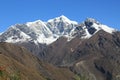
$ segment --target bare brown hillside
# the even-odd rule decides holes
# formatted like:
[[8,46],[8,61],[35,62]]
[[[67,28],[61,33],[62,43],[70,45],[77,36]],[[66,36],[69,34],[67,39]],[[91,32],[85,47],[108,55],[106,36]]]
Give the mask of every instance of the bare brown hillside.
[[[50,64],[41,62],[39,59],[34,56],[27,50],[23,47],[20,47],[12,44],[6,43],[0,43],[0,67],[1,71],[0,69],[0,80],[4,80],[8,79],[13,80],[72,80],[74,76],[74,74],[67,69],[63,68],[60,69],[51,65]],[[3,71],[1,68],[5,68],[4,69]],[[17,79],[12,79],[15,78]]]
[[78,37],[77,37],[72,40],[68,42],[65,38],[61,38],[59,39],[55,42],[48,46],[49,47],[45,49],[43,53],[45,54],[45,51],[47,55],[46,56],[44,59],[49,62],[57,66],[68,67],[70,68],[70,70],[77,74],[81,76],[85,76],[87,79],[92,80],[119,80],[120,70],[120,32],[116,32],[112,34],[110,34],[102,30],[98,32],[90,38],[88,39],[81,39]]

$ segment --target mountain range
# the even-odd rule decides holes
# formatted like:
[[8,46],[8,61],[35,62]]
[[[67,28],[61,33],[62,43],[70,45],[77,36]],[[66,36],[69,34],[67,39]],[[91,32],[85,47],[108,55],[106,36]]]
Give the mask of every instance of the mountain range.
[[5,32],[4,32],[0,38],[0,41],[13,43],[24,42],[32,41],[37,44],[37,43],[46,44],[50,44],[57,40],[58,38],[63,36],[69,39],[68,40],[68,41],[79,35],[82,38],[89,38],[100,30],[103,30],[109,33],[111,33],[115,31],[115,29],[113,29],[105,25],[101,24],[97,21],[96,20],[91,18],[87,18],[83,23],[78,24],[78,22],[72,21],[70,20],[66,17],[62,15],[62,16],[52,19],[51,19],[46,22],[42,22],[44,21],[39,20],[32,22],[28,22],[24,24],[17,24],[12,26]]
[[[61,79],[59,79],[56,77],[51,76],[48,77],[50,80],[68,80],[68,78],[72,80],[119,80],[120,78],[120,32],[117,30],[101,23],[96,20],[92,18],[88,18],[84,21],[80,23],[73,21],[62,15],[62,16],[51,19],[46,22],[39,20],[32,22],[28,22],[24,24],[16,24],[9,27],[9,29],[4,32],[0,35],[0,41],[2,45],[4,42],[8,42],[4,44],[19,46],[20,47],[24,47],[29,51],[24,53],[25,54],[31,55],[38,59],[40,61],[32,60],[38,62],[38,63],[40,67],[39,61],[46,64],[51,65],[53,66],[53,70],[57,71],[56,68],[61,69],[65,69],[67,73],[68,73],[67,78],[62,76]],[[16,60],[16,58],[20,58],[19,54],[15,54],[19,56],[12,57]],[[9,55],[13,55],[12,51],[8,51],[8,53],[11,52]],[[29,59],[28,61],[24,62],[24,64],[25,64],[29,63]],[[47,74],[47,72],[39,74],[43,74],[46,78],[45,74]],[[37,69],[35,65],[34,68],[41,72],[41,70]],[[24,60],[22,57],[19,61]],[[10,46],[11,50],[12,49],[11,47],[13,46]],[[72,75],[72,77],[69,76]],[[30,55],[29,58],[31,57]]]

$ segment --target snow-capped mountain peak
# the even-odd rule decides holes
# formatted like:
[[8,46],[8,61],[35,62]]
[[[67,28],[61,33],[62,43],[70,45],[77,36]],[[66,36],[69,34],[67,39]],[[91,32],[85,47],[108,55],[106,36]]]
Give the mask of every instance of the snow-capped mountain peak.
[[81,38],[85,38],[85,39],[89,38],[99,31],[99,30],[103,30],[111,34],[115,31],[116,31],[116,30],[100,23],[96,20],[92,18],[88,18],[83,22],[79,24],[75,21],[73,21],[69,19],[63,15],[59,17],[58,17],[48,20],[48,22],[44,22],[40,20],[37,20],[33,22],[28,22],[24,24],[16,24],[12,26],[5,32],[0,35],[0,41],[3,42],[3,41],[6,42],[10,42],[14,43],[21,42],[34,41],[36,45],[36,43],[42,43],[49,44],[57,40],[59,37],[64,36],[68,38],[68,40],[70,40],[77,36],[79,36]]
[[57,37],[69,35],[69,34],[74,27],[78,25],[78,23],[69,19],[63,15],[59,17],[58,17],[48,20],[47,24],[46,22],[47,27],[51,30],[54,36]]
[[39,20],[37,20],[33,22],[27,22],[26,25],[29,26],[34,26],[41,25],[39,24],[45,25],[43,21]]
[[87,18],[87,19],[76,27],[71,33],[71,35],[75,35],[74,36],[78,35],[82,38],[86,38],[84,39],[92,37],[94,34],[101,30],[102,30],[111,34],[116,31],[116,30],[112,28],[102,24],[96,20],[92,18]]
[[116,32],[116,30],[112,28],[107,26],[100,23],[96,20],[92,18],[87,18],[84,23],[85,23],[85,24],[88,29],[92,28],[96,29],[96,32],[100,30],[103,30],[107,32],[112,34],[115,30]]
[[72,21],[65,16],[63,15],[59,16],[61,17],[57,17],[53,19],[48,20],[47,22],[65,22],[71,24],[71,23],[75,24],[79,24],[75,21]]
[[89,22],[93,23],[100,24],[98,21],[93,18],[86,18],[85,22]]

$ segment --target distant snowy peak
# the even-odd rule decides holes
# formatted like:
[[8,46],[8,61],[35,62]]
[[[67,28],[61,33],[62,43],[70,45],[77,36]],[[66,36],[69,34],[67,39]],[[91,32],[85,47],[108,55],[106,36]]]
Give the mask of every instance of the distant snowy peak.
[[45,26],[44,22],[40,20],[37,20],[33,22],[27,22],[26,25],[29,26],[33,26],[44,25]]
[[75,21],[73,21],[69,19],[63,15],[59,17],[57,17],[53,19],[48,20],[47,22],[65,22],[69,24],[72,24],[70,23],[75,24],[79,24]]
[[52,33],[43,21],[39,20],[36,21],[32,22],[30,22],[26,23],[26,24],[33,33],[34,31],[34,33],[39,35],[42,34],[46,37],[48,37],[52,35]]
[[69,19],[63,15],[59,17],[57,17],[53,19],[48,20],[47,24],[46,22],[47,27],[51,30],[54,36],[59,37],[57,36],[61,37],[59,36],[65,36],[69,35],[71,31],[74,27],[78,25],[79,24],[75,21],[73,21]]
[[94,34],[101,30],[105,30],[103,31],[107,32],[111,34],[116,31],[116,30],[105,25],[104,25],[92,18],[87,18],[84,22],[80,23],[71,33],[72,36],[80,36],[82,38],[86,38],[84,39],[92,37]]
[[107,32],[112,34],[115,30],[116,32],[116,30],[112,28],[102,24],[95,20],[96,19],[91,18],[87,18],[84,23],[87,28],[90,29],[92,28],[93,30],[93,28],[97,30],[95,31],[103,30]]
[[96,20],[92,18],[85,18],[87,19],[83,22],[87,23],[85,22],[94,23],[95,23],[99,25],[101,23]]
[[30,36],[25,33],[18,28],[14,26],[11,26],[9,29],[0,36],[0,41],[5,42],[9,42],[13,43],[20,42],[25,42],[29,40],[30,38]]

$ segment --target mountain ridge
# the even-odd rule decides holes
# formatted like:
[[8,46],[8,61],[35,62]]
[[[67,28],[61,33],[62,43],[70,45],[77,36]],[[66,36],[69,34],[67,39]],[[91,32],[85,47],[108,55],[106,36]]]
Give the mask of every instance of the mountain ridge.
[[[102,29],[103,30],[109,33],[111,33],[115,31],[116,31],[116,30],[100,23],[94,19],[92,18],[88,18],[83,22],[79,24],[77,23],[79,22],[73,21],[69,19],[63,15],[62,16],[51,19],[46,22],[44,22],[40,20],[39,20],[32,22],[27,22],[24,24],[20,24],[12,25],[7,31],[2,34],[1,33],[0,39],[1,43],[2,41],[5,42],[13,42],[11,43],[23,42],[34,41],[37,45],[37,43],[46,44],[50,44],[57,40],[60,37],[64,36],[68,38],[68,42],[69,41],[74,38],[74,37],[80,35],[78,36],[82,36],[79,38],[89,38],[97,32]],[[5,37],[6,36],[8,37]]]

